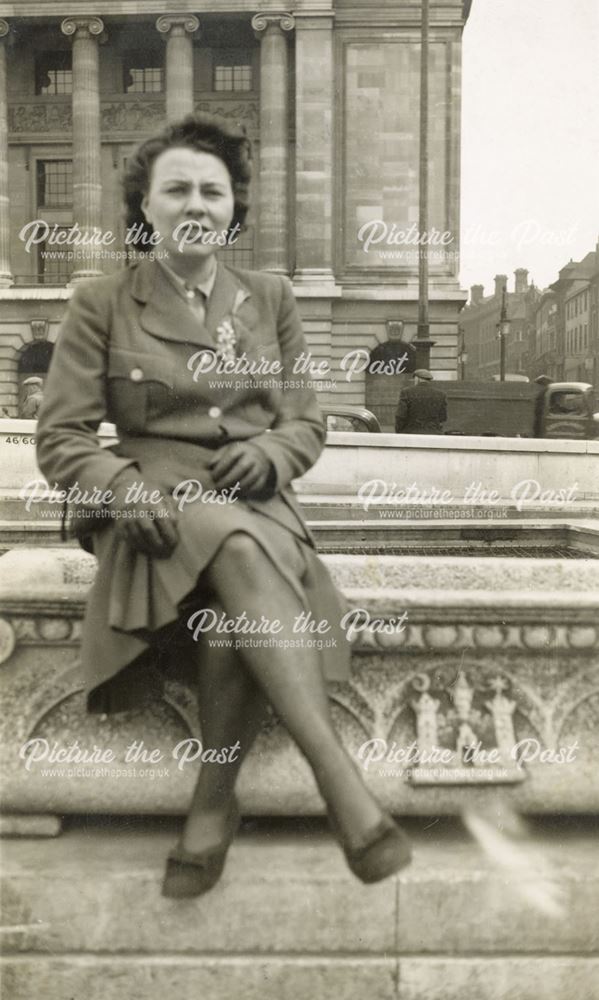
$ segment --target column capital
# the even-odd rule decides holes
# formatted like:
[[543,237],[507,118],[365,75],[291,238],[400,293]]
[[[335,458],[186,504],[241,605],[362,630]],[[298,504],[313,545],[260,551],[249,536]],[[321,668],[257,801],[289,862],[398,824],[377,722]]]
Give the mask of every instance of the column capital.
[[293,14],[281,12],[273,13],[266,13],[260,12],[253,16],[251,23],[252,28],[258,38],[263,32],[266,33],[270,28],[274,28],[280,31],[292,31],[295,26],[295,20]]
[[4,19],[0,17],[0,38],[2,38],[9,34],[10,26],[8,22]]
[[104,23],[100,17],[93,15],[82,15],[65,17],[61,23],[61,30],[66,36],[85,37],[100,36],[104,30]]
[[182,36],[186,34],[193,34],[199,29],[200,25],[199,19],[194,14],[164,14],[157,18],[155,25],[158,32],[168,35],[177,35]]

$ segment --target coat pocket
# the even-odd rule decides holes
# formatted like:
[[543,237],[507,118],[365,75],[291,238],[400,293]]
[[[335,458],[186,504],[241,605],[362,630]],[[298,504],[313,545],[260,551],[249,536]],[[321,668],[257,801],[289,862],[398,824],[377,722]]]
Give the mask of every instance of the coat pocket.
[[135,434],[144,430],[148,420],[167,410],[172,403],[174,384],[172,363],[163,357],[118,349],[112,349],[109,354],[107,376],[108,418],[116,424],[118,428]]

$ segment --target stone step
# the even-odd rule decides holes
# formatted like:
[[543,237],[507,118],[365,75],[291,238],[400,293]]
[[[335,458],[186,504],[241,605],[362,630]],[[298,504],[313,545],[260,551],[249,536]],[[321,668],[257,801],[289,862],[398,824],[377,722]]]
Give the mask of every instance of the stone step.
[[528,504],[519,509],[512,500],[499,501],[495,504],[473,504],[455,501],[448,504],[369,502],[366,510],[363,501],[354,495],[324,493],[319,495],[313,494],[300,494],[299,499],[305,518],[316,521],[325,520],[363,521],[383,518],[385,522],[417,523],[428,520],[436,527],[439,520],[460,520],[477,523],[495,520],[501,523],[512,521],[562,522],[580,518],[595,518],[599,516],[599,504],[596,498],[580,499],[570,503],[538,504]]
[[568,522],[554,520],[540,521],[525,520],[521,522],[481,519],[453,519],[404,522],[398,519],[361,519],[308,521],[320,551],[334,553],[358,553],[393,554],[486,556],[490,555],[574,558],[581,559],[599,557],[599,521],[589,524],[588,520],[580,519]]
[[[506,520],[520,520],[532,518],[538,520],[560,520],[584,517],[591,518],[599,516],[599,501],[596,494],[580,495],[573,501],[565,502],[541,503],[527,502],[519,509],[513,500],[506,498],[493,503],[465,503],[457,498],[450,503],[428,502],[403,503],[380,500],[369,501],[365,510],[364,502],[353,492],[340,492],[332,486],[331,491],[315,494],[298,492],[298,499],[306,518],[329,520],[335,518],[362,520],[366,518],[379,518],[382,511],[386,520],[393,518],[404,521],[418,519],[421,512],[437,520],[447,511],[452,519],[462,513],[464,521],[482,518]],[[20,494],[20,489],[0,489],[0,520],[5,521],[41,522],[56,525],[59,529],[62,518],[62,504],[40,499],[29,504]]]
[[57,958],[50,956],[9,958],[2,963],[5,1000],[81,1000],[164,1000],[165,996],[177,1000],[599,1000],[599,958],[570,956],[548,957],[428,957],[376,958],[360,956],[307,957],[283,956],[165,955],[119,956],[86,955]]
[[547,858],[562,893],[564,911],[561,919],[540,915],[518,894],[516,880],[493,866],[455,822],[432,819],[405,823],[414,840],[414,863],[400,875],[376,886],[364,887],[348,872],[340,851],[320,822],[299,820],[289,823],[247,820],[231,851],[223,879],[210,894],[192,901],[165,900],[159,893],[165,857],[177,834],[178,822],[119,818],[103,821],[73,821],[63,835],[53,840],[15,839],[3,843],[4,957],[2,967],[6,1000],[68,1000],[85,996],[87,1000],[155,1000],[167,991],[178,1000],[259,1000],[298,1000],[308,996],[326,1000],[508,1000],[593,1000],[599,977],[599,870],[596,820],[545,820],[532,823],[530,847]]
[[[430,509],[421,509],[422,517],[418,517],[418,511],[393,511],[393,517],[382,516],[381,510],[373,509],[366,516],[361,508],[330,505],[303,508],[319,551],[342,553],[385,549],[391,552],[426,554],[458,547],[467,556],[494,554],[492,550],[500,548],[508,556],[512,548],[517,556],[524,550],[538,556],[568,553],[571,558],[588,558],[599,553],[599,517],[593,521],[587,508],[580,508],[567,514],[555,512],[541,517],[539,512],[523,512],[517,519],[510,510],[504,517],[489,509],[477,508],[443,510],[443,517],[433,516]],[[77,540],[61,541],[61,520],[53,510],[48,518],[19,518],[13,507],[8,518],[0,518],[0,553],[19,547],[44,547],[62,545],[78,548]]]
[[406,823],[416,850],[412,867],[379,885],[364,887],[351,876],[335,843],[320,824],[309,821],[287,823],[247,820],[231,851],[224,878],[209,895],[188,902],[162,899],[159,888],[166,854],[177,836],[177,821],[124,819],[77,821],[57,840],[21,839],[3,842],[4,955],[0,967],[6,1000],[76,1000],[162,1000],[166,992],[179,1000],[371,1000],[597,1000],[599,977],[599,868],[597,864],[597,823],[587,819],[534,822],[531,845],[553,865],[565,901],[562,919],[543,917],[522,900],[512,879],[494,867],[456,824],[437,819]]

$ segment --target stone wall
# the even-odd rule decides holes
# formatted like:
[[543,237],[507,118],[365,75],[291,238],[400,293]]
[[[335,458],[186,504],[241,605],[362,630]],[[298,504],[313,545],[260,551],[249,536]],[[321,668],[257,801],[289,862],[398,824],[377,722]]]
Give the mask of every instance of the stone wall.
[[[401,814],[453,813],[474,802],[486,802],[502,784],[511,800],[526,812],[582,812],[599,810],[599,775],[597,771],[599,699],[597,672],[599,664],[599,563],[592,560],[542,560],[333,556],[325,558],[352,608],[366,608],[371,623],[356,636],[351,682],[331,687],[334,717],[350,750],[365,767],[369,751],[368,779],[384,801]],[[1,724],[4,811],[34,814],[131,812],[182,813],[191,794],[198,761],[179,766],[182,740],[199,739],[194,691],[174,671],[164,701],[147,703],[121,719],[85,715],[77,658],[84,598],[95,571],[94,559],[72,549],[15,550],[0,558],[1,589],[0,654],[6,706]],[[322,811],[308,767],[273,718],[252,751],[240,783],[245,812],[269,815],[305,815]],[[111,765],[128,773],[94,775],[70,765],[55,774],[42,774],[52,763],[45,758],[27,768],[20,747],[33,738],[51,745],[112,748],[116,757]],[[392,754],[401,747],[435,745],[455,751],[463,732],[487,751],[500,748],[499,761],[460,771],[460,756],[452,756],[453,777],[442,767],[417,770]],[[145,750],[161,749],[151,767],[142,759],[126,762],[127,747],[142,739]],[[513,748],[517,743],[530,759],[518,768]]]

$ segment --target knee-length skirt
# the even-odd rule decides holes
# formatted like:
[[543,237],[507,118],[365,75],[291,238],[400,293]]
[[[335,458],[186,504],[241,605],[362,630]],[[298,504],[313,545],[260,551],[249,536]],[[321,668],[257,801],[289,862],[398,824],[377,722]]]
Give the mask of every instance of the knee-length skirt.
[[[291,633],[288,622],[278,637],[317,651],[326,680],[345,680],[349,675],[350,647],[341,623],[347,605],[316,552],[312,537],[291,495],[286,490],[264,500],[236,500],[230,503],[202,502],[213,486],[208,465],[215,455],[201,446],[170,442],[157,449],[155,440],[133,439],[118,446],[118,454],[135,459],[140,473],[134,477],[172,493],[178,484],[191,478],[202,486],[196,501],[182,505],[177,515],[179,542],[169,558],[155,559],[135,550],[119,536],[111,519],[92,535],[93,550],[98,560],[97,574],[87,603],[82,640],[82,659],[89,712],[110,713],[135,708],[141,697],[159,693],[174,661],[185,657],[194,661],[210,654],[210,643],[194,644],[192,632],[186,624],[193,612],[209,606],[214,597],[205,586],[205,571],[227,538],[238,531],[252,537],[268,559],[268,577],[262,589],[275,595],[281,587],[289,587],[296,597],[298,606],[317,624],[326,620],[325,631],[302,630],[303,623]],[[263,611],[266,620],[277,619],[275,602]]]

